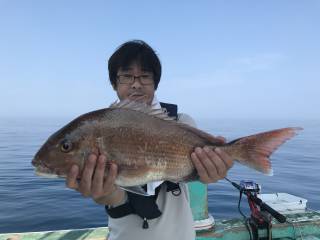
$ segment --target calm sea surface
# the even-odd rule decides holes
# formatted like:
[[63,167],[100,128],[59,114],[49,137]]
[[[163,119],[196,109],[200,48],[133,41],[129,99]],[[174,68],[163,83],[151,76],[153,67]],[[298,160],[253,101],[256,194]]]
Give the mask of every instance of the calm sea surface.
[[[103,207],[95,204],[92,200],[84,198],[75,191],[66,189],[63,179],[46,179],[35,176],[33,168],[30,163],[34,154],[47,137],[71,119],[41,119],[33,120],[29,119],[9,120],[0,119],[0,233],[11,232],[34,231],[105,226],[108,221]],[[320,121],[267,120],[203,120],[198,122],[198,127],[215,135],[225,136],[229,140],[266,130],[290,126],[300,126],[305,129],[296,137],[282,146],[272,157],[274,176],[265,176],[236,163],[227,176],[234,181],[249,179],[261,184],[263,193],[280,192],[285,192],[308,199],[308,207],[320,210]],[[209,185],[209,211],[217,219],[236,217],[240,217],[237,209],[238,193],[227,181],[221,181]],[[243,210],[246,211],[246,202],[242,201]]]

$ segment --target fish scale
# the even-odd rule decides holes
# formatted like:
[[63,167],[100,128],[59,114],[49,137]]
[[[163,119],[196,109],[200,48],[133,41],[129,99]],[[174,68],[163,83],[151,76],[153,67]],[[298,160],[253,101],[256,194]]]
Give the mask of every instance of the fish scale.
[[87,155],[91,152],[98,154],[105,154],[108,160],[118,165],[118,175],[116,179],[116,185],[126,186],[142,185],[150,181],[169,180],[174,182],[195,180],[199,178],[191,159],[191,154],[196,147],[208,146],[213,149],[218,146],[233,159],[238,161],[263,173],[268,174],[272,172],[269,157],[281,144],[295,135],[300,128],[285,128],[257,134],[241,138],[228,143],[205,132],[187,125],[179,123],[168,116],[166,112],[161,109],[153,109],[146,104],[124,100],[107,108],[87,113],[75,119],[51,136],[43,145],[36,154],[32,162],[39,174],[43,173],[65,177],[73,164],[79,165],[81,175]]

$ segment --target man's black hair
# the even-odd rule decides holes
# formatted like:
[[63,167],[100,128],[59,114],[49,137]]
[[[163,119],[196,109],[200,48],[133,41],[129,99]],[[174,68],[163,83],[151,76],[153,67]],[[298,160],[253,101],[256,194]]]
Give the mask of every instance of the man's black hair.
[[161,73],[161,64],[159,59],[155,52],[148,44],[141,40],[133,40],[124,43],[113,53],[108,62],[109,78],[112,85],[115,86],[117,85],[117,73],[120,68],[126,68],[135,61],[140,64],[142,69],[148,71],[153,72],[155,89],[157,89],[158,85],[160,81]]

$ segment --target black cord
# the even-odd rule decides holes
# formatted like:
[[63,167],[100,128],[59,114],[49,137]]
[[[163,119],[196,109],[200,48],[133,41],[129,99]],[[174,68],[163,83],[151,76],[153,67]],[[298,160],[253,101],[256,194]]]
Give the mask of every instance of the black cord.
[[247,220],[247,216],[241,211],[240,206],[242,197],[242,193],[244,192],[240,191],[239,195],[238,206],[238,210],[245,220],[246,218]]
[[249,218],[242,212],[240,207],[242,198],[243,190],[244,189],[241,189],[239,185],[225,177],[225,179],[229,182],[235,187],[239,190],[239,194],[238,209],[239,213],[243,216],[245,225],[248,231],[250,239],[251,240],[253,239],[253,235],[250,224],[250,218]]
[[251,228],[250,222],[250,218],[247,218],[245,222],[245,225],[249,233],[250,239],[251,240],[253,239],[253,234]]
[[250,240],[254,239],[253,238],[253,237],[250,224],[250,218],[249,218],[242,212],[240,207],[243,191],[240,191],[238,205],[238,210],[243,217],[244,219],[245,225],[249,233]]

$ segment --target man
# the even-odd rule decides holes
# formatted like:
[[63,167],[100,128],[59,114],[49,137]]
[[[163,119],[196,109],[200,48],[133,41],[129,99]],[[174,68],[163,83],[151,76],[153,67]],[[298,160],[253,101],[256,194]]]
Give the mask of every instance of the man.
[[[74,165],[69,172],[67,179],[67,186],[78,191],[85,197],[90,197],[99,204],[105,205],[109,216],[110,239],[155,239],[194,239],[195,235],[191,210],[189,204],[189,197],[186,184],[182,183],[178,185],[168,182],[159,182],[147,184],[146,189],[151,192],[155,192],[155,197],[142,197],[125,191],[114,184],[117,174],[117,165],[113,164],[109,167],[108,176],[104,178],[104,174],[106,166],[106,156],[91,154],[87,160],[80,181],[76,181],[79,170],[78,166]],[[142,101],[150,105],[160,106],[156,99],[155,95],[161,76],[161,65],[159,59],[152,48],[143,41],[129,41],[120,46],[110,58],[108,64],[110,81],[120,100],[128,99],[135,101]],[[232,159],[217,147],[214,151],[206,147],[202,148],[197,147],[191,155],[193,163],[199,175],[201,183],[212,183],[224,178],[228,170],[233,164]],[[178,114],[173,110],[172,116],[176,116],[178,122],[194,125],[192,118],[185,114]],[[177,195],[169,189],[173,186],[181,192]],[[170,105],[161,103],[163,108],[167,108],[170,115]],[[143,227],[140,225],[143,219]]]

